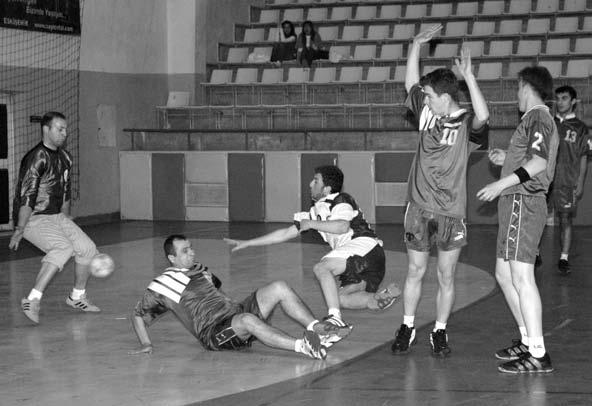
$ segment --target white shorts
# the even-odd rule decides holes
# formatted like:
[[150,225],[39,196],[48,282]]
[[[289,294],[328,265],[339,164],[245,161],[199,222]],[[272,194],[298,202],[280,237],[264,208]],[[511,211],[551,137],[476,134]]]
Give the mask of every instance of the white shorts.
[[369,237],[358,237],[351,240],[345,244],[339,247],[334,249],[322,258],[341,258],[346,259],[354,255],[362,257],[366,256],[376,245],[382,246],[383,244],[381,240]]
[[61,270],[70,258],[74,256],[77,263],[84,265],[88,264],[91,260],[98,252],[95,244],[73,221],[63,213],[51,215],[32,215],[25,227],[23,237],[34,245],[46,253],[42,261],[50,263],[57,266]]

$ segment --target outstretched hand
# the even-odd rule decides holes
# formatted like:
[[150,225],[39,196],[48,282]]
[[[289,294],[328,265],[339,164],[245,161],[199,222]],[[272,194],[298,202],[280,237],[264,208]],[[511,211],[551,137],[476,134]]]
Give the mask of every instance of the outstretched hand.
[[430,41],[434,36],[437,33],[443,28],[442,24],[436,24],[421,32],[414,37],[414,42],[418,44],[422,44]]
[[228,245],[233,247],[231,251],[234,252],[248,247],[248,241],[244,240],[238,240],[226,238],[222,238]]
[[455,58],[455,63],[461,75],[465,78],[473,74],[471,60],[470,49],[463,47],[461,50],[460,58]]

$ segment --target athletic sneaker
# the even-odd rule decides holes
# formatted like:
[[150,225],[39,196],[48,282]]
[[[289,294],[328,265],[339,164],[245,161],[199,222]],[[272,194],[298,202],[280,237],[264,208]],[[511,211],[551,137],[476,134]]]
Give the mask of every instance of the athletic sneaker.
[[570,266],[568,260],[560,259],[558,263],[558,265],[559,273],[563,275],[567,275],[571,273]]
[[401,324],[395,335],[395,339],[391,347],[392,352],[396,354],[406,354],[409,350],[410,346],[415,343],[415,327],[410,328],[405,324]]
[[432,348],[432,355],[442,357],[447,357],[451,351],[448,345],[448,338],[446,332],[447,331],[443,329],[439,329],[435,332],[430,333],[430,341]]
[[522,343],[520,339],[513,339],[511,346],[500,350],[495,353],[495,356],[497,359],[509,361],[518,359],[519,358],[528,352],[528,347]]
[[320,336],[321,344],[328,348],[334,344],[340,341],[351,333],[353,326],[337,326],[333,324],[326,321],[322,321],[313,325],[313,331]]
[[333,315],[330,314],[323,318],[322,322],[331,324],[337,327],[352,327],[341,319]]
[[325,359],[327,355],[327,348],[321,344],[321,341],[319,335],[312,331],[307,330],[304,334],[303,341],[304,339],[304,349],[306,354],[312,358],[319,359]]
[[549,373],[554,370],[549,355],[546,353],[543,357],[539,358],[534,357],[528,352],[517,359],[502,364],[497,367],[500,372],[515,374],[528,373]]
[[372,310],[382,311],[387,309],[393,305],[401,295],[401,291],[399,287],[395,283],[391,283],[384,289],[374,294],[374,298],[377,302],[377,308],[369,310]]
[[40,299],[34,299],[30,300],[26,298],[22,298],[21,302],[21,306],[24,313],[30,320],[36,324],[39,324]]
[[85,312],[100,312],[100,308],[93,304],[87,299],[85,294],[75,301],[70,295],[66,300],[66,304],[76,309],[81,310]]

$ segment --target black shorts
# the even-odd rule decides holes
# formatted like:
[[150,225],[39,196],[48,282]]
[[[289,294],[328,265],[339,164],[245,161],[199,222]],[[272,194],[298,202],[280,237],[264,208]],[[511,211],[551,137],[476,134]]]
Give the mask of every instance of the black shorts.
[[257,295],[257,291],[255,291],[251,294],[240,303],[240,311],[224,319],[215,326],[212,330],[211,337],[211,341],[214,345],[216,350],[238,350],[243,348],[250,347],[255,338],[254,336],[251,336],[245,340],[238,337],[232,328],[232,319],[237,314],[246,313],[250,313],[256,316],[262,320],[265,320],[260,311],[256,295]]
[[385,256],[383,247],[378,244],[364,256],[354,255],[347,258],[346,267],[345,271],[338,276],[341,283],[341,288],[348,285],[360,283],[362,281],[366,281],[366,286],[365,291],[375,293],[384,277],[385,271]]
[[570,213],[575,214],[577,206],[576,191],[576,187],[562,186],[553,187],[551,194],[551,197],[554,209],[559,213]]

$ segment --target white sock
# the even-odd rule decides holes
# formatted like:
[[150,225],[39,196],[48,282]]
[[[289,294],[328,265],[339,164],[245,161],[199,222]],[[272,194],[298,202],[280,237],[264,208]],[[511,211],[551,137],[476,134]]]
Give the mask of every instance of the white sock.
[[313,326],[319,322],[319,320],[315,320],[317,319],[314,320],[306,326],[306,330],[310,331],[314,331],[313,328]]
[[521,336],[521,341],[524,345],[528,346],[529,344],[529,339],[527,333],[526,327],[524,326],[519,326],[519,328]]
[[39,291],[35,289],[32,289],[28,296],[27,300],[41,300],[42,296],[43,296],[43,292]]
[[328,310],[328,314],[340,320],[342,320],[342,317],[341,312],[339,308],[329,308]]
[[529,337],[529,351],[531,355],[537,358],[541,358],[545,355],[546,351],[544,343],[544,339],[541,335],[540,337]]
[[404,315],[403,322],[403,324],[407,325],[409,328],[413,328],[414,326],[414,322],[415,316],[410,316]]
[[560,260],[564,260],[568,261],[568,254],[566,253],[561,253],[560,258]]
[[85,293],[85,289],[80,290],[75,288],[74,287],[70,295],[71,299],[76,300],[80,299]]
[[435,328],[434,326],[433,332],[436,332],[438,330],[445,330],[446,328],[447,323],[443,323],[436,321],[435,324]]
[[304,348],[303,350],[304,344],[304,340],[302,339],[296,339],[295,342],[294,347],[294,351],[298,353],[305,353]]

